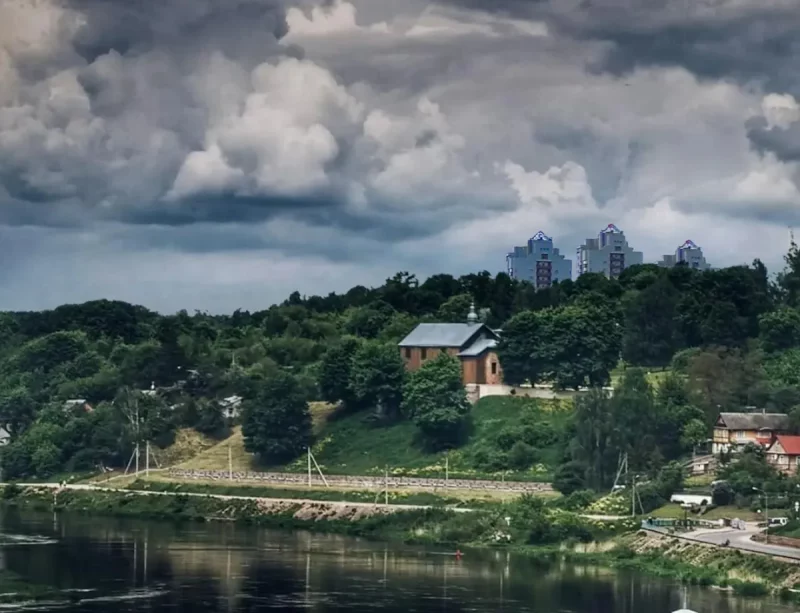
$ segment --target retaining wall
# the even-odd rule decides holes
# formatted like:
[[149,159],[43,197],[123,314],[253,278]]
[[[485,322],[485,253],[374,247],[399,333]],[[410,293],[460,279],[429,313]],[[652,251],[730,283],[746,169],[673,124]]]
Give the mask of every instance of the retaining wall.
[[[455,479],[442,479],[389,476],[387,480],[378,476],[352,476],[326,475],[326,480],[330,485],[350,488],[373,489],[383,488],[386,483],[389,488],[411,488],[427,490],[447,489],[481,491],[504,491],[526,493],[552,492],[552,486],[546,483]],[[303,485],[308,484],[308,475],[299,473],[280,473],[235,471],[231,474],[224,471],[170,469],[167,473],[171,478],[192,479],[230,482],[232,477],[233,481],[254,481],[274,485],[286,484]],[[324,484],[317,474],[312,479],[312,485],[319,486]]]

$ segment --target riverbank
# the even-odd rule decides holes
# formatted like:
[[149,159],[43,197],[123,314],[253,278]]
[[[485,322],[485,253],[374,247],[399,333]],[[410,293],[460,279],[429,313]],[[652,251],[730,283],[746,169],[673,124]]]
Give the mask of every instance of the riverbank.
[[637,523],[632,519],[604,522],[582,518],[575,514],[547,507],[543,501],[527,496],[515,502],[492,505],[466,513],[444,508],[402,508],[352,503],[237,498],[184,493],[81,489],[54,490],[6,486],[2,493],[2,503],[28,509],[159,520],[212,522],[217,521],[234,521],[268,528],[333,533],[376,540],[453,547],[483,547],[506,548],[531,557],[559,559],[629,570],[753,596],[775,593],[794,600],[793,590],[800,586],[800,565],[776,560],[766,556],[739,552],[636,531]]

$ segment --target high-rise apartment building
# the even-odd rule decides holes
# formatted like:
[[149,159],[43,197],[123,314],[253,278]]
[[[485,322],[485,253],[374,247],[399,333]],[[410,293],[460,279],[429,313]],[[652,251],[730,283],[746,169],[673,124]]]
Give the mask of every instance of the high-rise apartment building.
[[659,262],[659,266],[666,267],[671,267],[680,264],[684,264],[691,268],[701,270],[708,270],[710,267],[703,254],[702,249],[691,240],[687,240],[686,242],[677,248],[674,255],[664,255],[662,261]]
[[559,253],[559,249],[554,247],[552,239],[540,231],[530,238],[526,246],[514,247],[514,251],[507,255],[507,267],[508,273],[512,278],[532,282],[537,289],[549,287],[555,282],[572,278],[572,262]]
[[623,232],[613,224],[609,225],[599,233],[598,238],[591,238],[578,248],[578,275],[586,273],[601,273],[610,278],[616,278],[628,267],[643,263],[643,254],[629,246]]

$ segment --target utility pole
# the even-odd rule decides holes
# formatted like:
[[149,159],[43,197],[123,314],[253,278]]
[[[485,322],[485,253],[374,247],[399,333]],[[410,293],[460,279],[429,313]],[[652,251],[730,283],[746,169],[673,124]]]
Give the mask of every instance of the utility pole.
[[310,446],[307,450],[307,465],[308,483],[308,487],[311,488],[312,478],[312,470],[311,455]]
[[632,478],[631,501],[631,516],[635,518],[635,507],[636,485],[636,477],[634,474]]
[[230,442],[229,441],[228,449],[228,453],[229,481],[233,482],[232,460],[232,450]]
[[384,479],[385,489],[384,491],[385,495],[385,506],[389,507],[388,506],[388,465],[386,465],[385,468],[385,481]]
[[146,449],[145,468],[146,476],[149,476],[149,466],[150,450],[149,441],[147,441],[146,445]]

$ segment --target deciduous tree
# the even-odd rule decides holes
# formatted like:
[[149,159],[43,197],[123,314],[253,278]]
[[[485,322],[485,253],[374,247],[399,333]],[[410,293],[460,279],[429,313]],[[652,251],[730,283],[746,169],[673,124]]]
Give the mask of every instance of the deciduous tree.
[[461,376],[461,366],[458,360],[445,353],[440,353],[436,358],[427,362],[418,370],[409,376],[405,385],[403,407],[406,414],[410,416],[432,447],[443,448],[457,445],[463,437],[467,418],[470,410]]
[[242,432],[246,450],[257,455],[262,461],[271,464],[290,460],[298,456],[310,445],[312,434],[312,422],[309,408],[302,391],[295,378],[287,372],[280,371],[265,380],[257,395],[243,403]]

